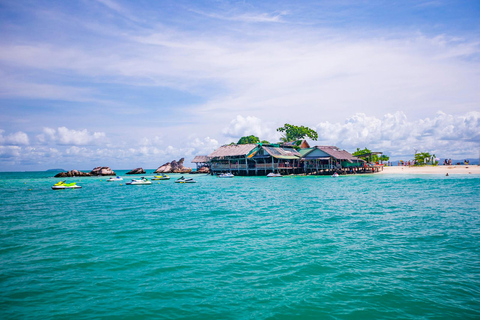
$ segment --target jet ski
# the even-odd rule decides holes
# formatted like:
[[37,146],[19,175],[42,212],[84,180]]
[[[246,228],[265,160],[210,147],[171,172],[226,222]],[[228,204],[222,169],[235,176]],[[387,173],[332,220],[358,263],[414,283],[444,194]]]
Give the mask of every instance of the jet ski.
[[75,182],[71,183],[66,183],[66,181],[61,181],[52,186],[51,188],[54,190],[72,189],[78,189],[83,187],[76,185],[76,183]]
[[122,178],[118,176],[116,177],[112,177],[106,180],[107,182],[122,181],[123,181],[123,178]]
[[274,172],[270,173],[266,176],[269,177],[281,177],[283,176],[279,173],[272,173]]
[[162,176],[155,176],[150,180],[168,180],[171,178],[167,175],[162,174]]
[[140,179],[133,179],[129,182],[125,183],[128,185],[150,185],[151,183],[152,182],[143,177]]
[[217,176],[220,178],[232,178],[235,176],[231,173],[224,173]]
[[186,179],[188,178],[184,178],[182,175],[182,177],[176,180],[175,183],[196,183],[196,181],[194,179],[190,178]]

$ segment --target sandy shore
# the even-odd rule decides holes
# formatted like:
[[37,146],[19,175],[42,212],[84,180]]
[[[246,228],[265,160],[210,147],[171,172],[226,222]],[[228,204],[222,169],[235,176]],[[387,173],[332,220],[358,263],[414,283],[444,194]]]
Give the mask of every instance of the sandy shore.
[[441,174],[445,175],[448,173],[449,175],[454,174],[480,174],[480,166],[476,165],[454,165],[446,166],[440,165],[442,166],[423,166],[419,167],[397,166],[385,167],[384,170],[379,172],[379,174]]

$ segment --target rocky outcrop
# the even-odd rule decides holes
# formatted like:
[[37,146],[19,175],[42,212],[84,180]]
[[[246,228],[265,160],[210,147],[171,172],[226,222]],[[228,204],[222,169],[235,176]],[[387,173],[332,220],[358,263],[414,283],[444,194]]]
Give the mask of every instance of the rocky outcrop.
[[111,168],[107,167],[96,167],[89,173],[93,176],[115,176],[116,174]]
[[108,167],[97,167],[92,170],[92,171],[88,173],[86,172],[82,172],[78,170],[72,170],[65,172],[58,173],[55,177],[71,177],[92,176],[115,176],[116,174],[113,170]]
[[209,167],[205,166],[204,166],[200,168],[195,171],[189,172],[192,174],[206,174],[210,173],[210,171]]
[[168,162],[157,168],[154,173],[190,173],[192,170],[192,168],[185,167],[183,164],[184,162],[184,158],[181,158],[178,162],[174,160],[172,162]]
[[126,173],[127,174],[144,174],[146,173],[144,169],[142,168],[138,168],[134,169]]
[[91,176],[91,174],[89,173],[83,172],[76,170],[71,170],[67,172],[63,172],[59,173],[53,177],[76,177],[87,176]]

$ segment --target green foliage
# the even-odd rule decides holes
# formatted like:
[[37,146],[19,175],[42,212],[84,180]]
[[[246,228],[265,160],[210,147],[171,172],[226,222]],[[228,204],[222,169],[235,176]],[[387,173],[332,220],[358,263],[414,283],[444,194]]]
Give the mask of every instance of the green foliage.
[[270,144],[270,142],[265,140],[262,140],[261,143],[264,144]]
[[430,153],[426,152],[421,152],[415,154],[416,165],[435,164],[435,160],[433,160],[437,157],[433,154],[434,155],[430,155]]
[[[369,149],[365,147],[364,149],[357,148],[357,152],[356,150],[352,155],[358,157],[367,161],[368,162],[377,162],[380,160],[378,156],[379,155],[371,155],[372,151]],[[371,154],[369,155],[367,157],[367,154]]]
[[256,144],[260,143],[260,139],[257,137],[253,135],[249,135],[251,136],[245,136],[239,139],[240,140],[236,143],[239,144]]
[[360,156],[364,154],[368,154],[371,153],[371,150],[365,147],[365,148],[361,150],[358,148],[356,149],[358,150],[351,154],[354,156]]
[[310,128],[303,126],[298,126],[287,124],[286,123],[283,127],[277,128],[277,132],[281,132],[285,135],[281,138],[281,141],[286,142],[292,142],[296,141],[301,140],[307,137],[313,140],[317,140],[318,139],[318,135],[316,131]]
[[382,162],[387,161],[389,160],[389,156],[385,155],[381,155],[379,158],[379,156],[375,154],[371,155],[372,151],[369,149],[365,147],[364,149],[357,148],[357,150],[351,154],[354,156],[356,156],[365,160],[372,162]]

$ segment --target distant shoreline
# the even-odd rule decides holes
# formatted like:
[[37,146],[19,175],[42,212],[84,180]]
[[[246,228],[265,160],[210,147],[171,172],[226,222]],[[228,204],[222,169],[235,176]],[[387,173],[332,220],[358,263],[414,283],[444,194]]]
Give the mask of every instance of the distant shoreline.
[[376,174],[441,174],[445,175],[448,173],[449,175],[454,174],[480,174],[480,166],[476,165],[451,165],[445,166],[441,165],[437,166],[430,166],[390,166],[384,167],[384,170]]

